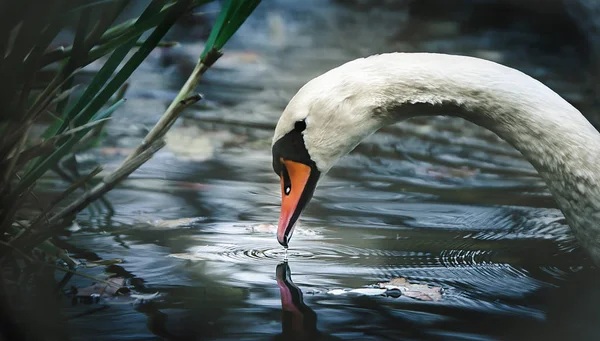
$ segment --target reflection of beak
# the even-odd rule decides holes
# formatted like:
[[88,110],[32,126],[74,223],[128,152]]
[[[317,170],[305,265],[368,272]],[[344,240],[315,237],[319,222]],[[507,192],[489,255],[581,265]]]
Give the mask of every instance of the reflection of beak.
[[291,278],[291,271],[286,261],[277,265],[276,270],[276,275],[277,283],[280,289],[281,301],[283,310],[296,316],[296,320],[301,319],[302,317],[302,313],[299,308],[299,307],[303,305],[303,297],[302,292],[293,282]]
[[319,176],[319,171],[312,167],[299,162],[292,161],[281,159],[284,170],[281,175],[282,199],[282,203],[280,216],[278,224],[277,235],[278,242],[286,248],[292,236],[295,224],[301,213],[312,196]]
[[317,327],[317,317],[314,311],[303,303],[303,298],[302,291],[292,282],[290,269],[286,261],[277,265],[276,272],[276,278],[280,291],[282,307],[282,331],[284,336],[286,336],[285,340],[315,340],[318,332]]

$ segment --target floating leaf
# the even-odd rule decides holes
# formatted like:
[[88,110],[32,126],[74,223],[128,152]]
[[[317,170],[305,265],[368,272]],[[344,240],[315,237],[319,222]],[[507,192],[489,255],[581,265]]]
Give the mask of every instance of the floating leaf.
[[[69,109],[64,115],[63,122],[49,127],[47,131],[43,134],[48,137],[63,131],[68,127],[70,122],[78,116],[78,122],[85,121],[86,117],[90,117],[106,103],[115,91],[116,92],[125,80],[121,82],[113,80],[101,93],[102,88],[136,43],[137,39],[141,36],[142,32],[135,32],[139,34],[130,36],[128,40],[122,41],[120,46],[114,51],[80,97],[76,104]],[[152,2],[139,17],[134,25],[135,28],[142,23],[148,17],[150,17],[159,12],[161,6],[159,2]],[[119,73],[121,77],[130,71],[126,78],[128,77],[139,64],[132,68],[131,62],[134,58],[132,56],[127,65],[123,67]]]
[[391,279],[389,282],[378,283],[378,286],[383,289],[392,290],[398,290],[405,296],[421,300],[430,301],[439,301],[442,297],[442,288],[440,287],[432,286],[421,284],[410,283],[407,279],[402,277],[401,277]]
[[101,266],[106,266],[110,265],[119,264],[123,262],[123,259],[117,258],[113,259],[99,260],[92,261],[88,261],[82,265],[87,268],[91,268]]
[[[38,179],[49,169],[57,163],[62,157],[66,155],[72,150],[76,143],[80,141],[93,127],[93,125],[74,134],[63,144],[47,157],[40,161],[35,167],[25,174],[24,178],[19,183],[15,192],[15,194],[19,194],[34,183]],[[108,108],[102,112],[98,112],[92,117],[91,121],[101,120],[111,115],[125,100],[121,100]]]
[[137,300],[146,302],[149,301],[153,300],[161,296],[159,292],[156,292],[152,294],[131,294],[130,297]]
[[106,281],[109,283],[95,283],[89,287],[79,288],[73,288],[77,297],[90,297],[113,296],[122,294],[126,294],[130,291],[125,285],[125,279],[116,277],[114,278],[108,278]]
[[425,301],[439,301],[442,297],[442,288],[423,284],[410,283],[405,277],[392,278],[389,282],[378,283],[377,287],[373,287],[352,289],[335,289],[328,291],[328,294],[334,295],[355,294],[369,296],[380,296],[397,297],[404,296]]

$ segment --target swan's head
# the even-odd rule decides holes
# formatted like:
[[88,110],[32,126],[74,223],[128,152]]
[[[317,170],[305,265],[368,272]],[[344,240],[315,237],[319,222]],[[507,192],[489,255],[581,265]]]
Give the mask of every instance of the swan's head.
[[353,69],[347,67],[350,63],[330,71],[312,80],[299,90],[286,107],[280,118],[276,127],[272,146],[273,168],[281,181],[282,205],[278,226],[277,237],[280,244],[286,247],[292,235],[295,223],[310,200],[320,178],[343,156],[350,152],[363,139],[384,125],[387,116],[379,103],[377,95],[368,89],[373,83],[373,79],[360,72],[348,72]]

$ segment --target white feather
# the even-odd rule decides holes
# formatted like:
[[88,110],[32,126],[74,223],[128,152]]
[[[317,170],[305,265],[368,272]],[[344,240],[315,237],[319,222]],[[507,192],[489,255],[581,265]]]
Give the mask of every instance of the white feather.
[[542,83],[519,71],[493,62],[471,57],[422,53],[390,53],[354,60],[327,72],[304,85],[290,101],[276,127],[273,143],[292,130],[296,121],[306,120],[306,128],[303,134],[307,150],[321,172],[326,173],[340,157],[348,153],[365,138],[385,125],[420,115],[440,114],[463,117],[492,131],[512,145],[528,159],[544,179],[579,241],[600,266],[600,227],[597,220],[600,215],[600,135],[578,110]]

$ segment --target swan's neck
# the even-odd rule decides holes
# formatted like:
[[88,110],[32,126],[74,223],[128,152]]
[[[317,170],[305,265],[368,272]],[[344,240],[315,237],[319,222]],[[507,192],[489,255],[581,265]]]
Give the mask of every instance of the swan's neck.
[[600,135],[579,111],[550,89],[526,75],[510,69],[513,75],[502,74],[492,80],[490,75],[471,74],[468,79],[436,79],[432,77],[422,83],[422,74],[408,83],[420,93],[407,101],[405,95],[398,96],[394,95],[390,96],[388,101],[394,121],[401,121],[414,116],[433,115],[444,115],[461,117],[494,132],[522,153],[527,160],[532,164],[552,188],[555,182],[565,182],[580,183],[579,178],[593,178],[600,181]]
[[546,183],[576,236],[598,264],[600,264],[600,135],[579,111],[550,89],[525,74],[498,64],[472,58],[438,55],[434,58],[425,54],[408,60],[401,58],[397,62],[379,63],[381,67],[369,69],[373,74],[364,76],[374,81],[370,85],[370,96],[377,99],[381,108],[397,121],[414,116],[426,114],[458,116],[490,130],[516,148],[534,166]]

